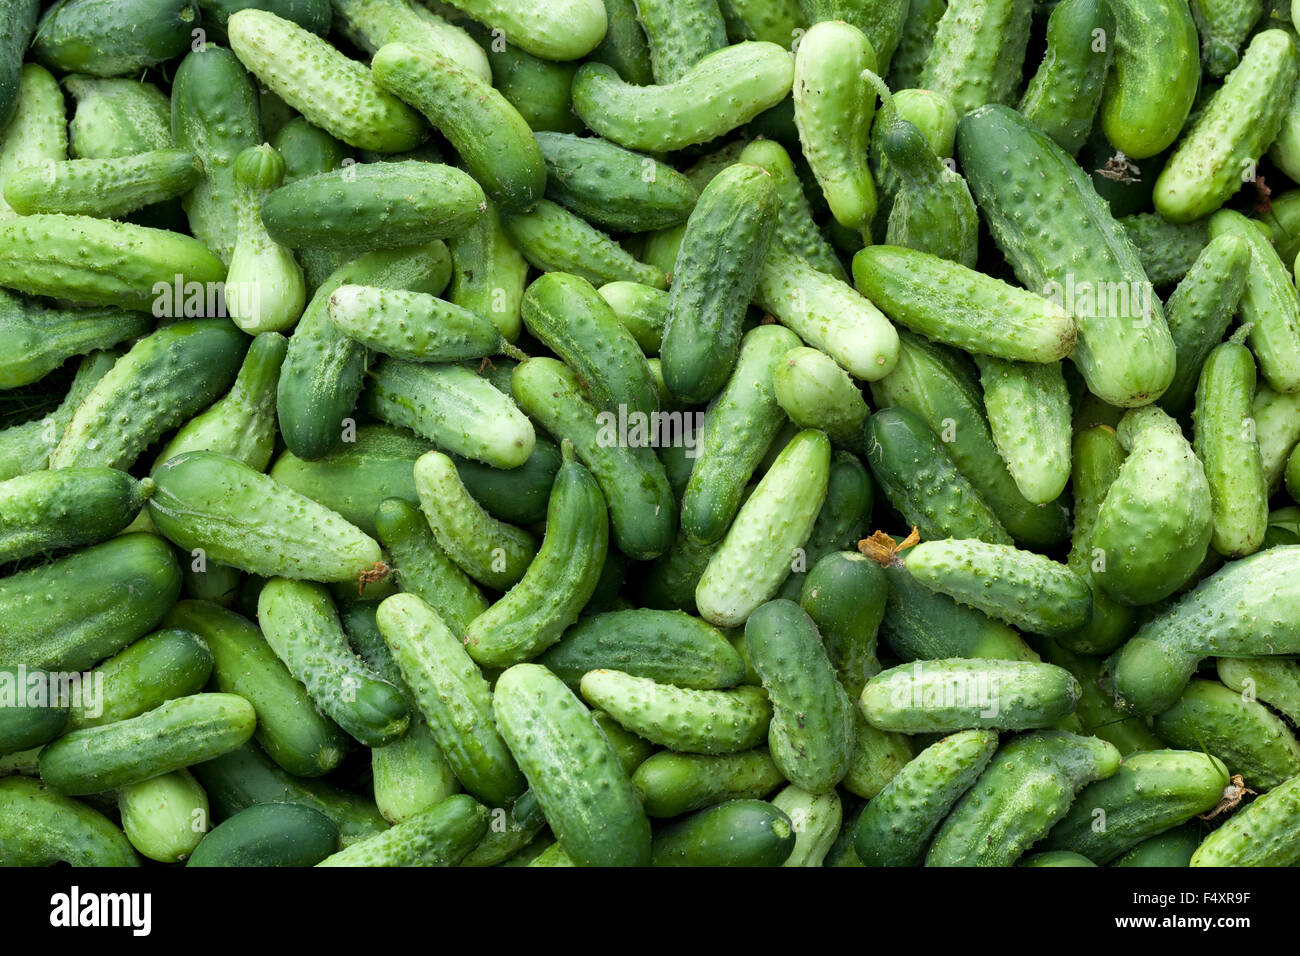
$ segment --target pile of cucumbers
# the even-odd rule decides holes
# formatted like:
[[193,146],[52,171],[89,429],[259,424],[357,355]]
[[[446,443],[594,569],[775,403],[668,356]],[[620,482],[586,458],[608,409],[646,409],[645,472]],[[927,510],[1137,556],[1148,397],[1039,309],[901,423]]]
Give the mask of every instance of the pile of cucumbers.
[[1293,866],[1300,863],[1300,6],[1292,0],[426,0],[10,0],[0,5],[0,866]]

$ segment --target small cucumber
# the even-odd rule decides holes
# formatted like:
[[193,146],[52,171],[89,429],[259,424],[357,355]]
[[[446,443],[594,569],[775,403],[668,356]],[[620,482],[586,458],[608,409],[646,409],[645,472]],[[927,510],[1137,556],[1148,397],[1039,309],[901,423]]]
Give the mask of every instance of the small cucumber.
[[192,31],[198,26],[199,10],[194,0],[69,0],[50,7],[38,24],[32,46],[33,56],[48,67],[67,73],[81,73],[102,77],[133,75],[180,55],[190,44]]
[[1263,14],[1264,3],[1260,0],[1190,0],[1189,5],[1201,39],[1201,57],[1206,70],[1213,76],[1222,77],[1238,65],[1242,45]]
[[580,866],[646,865],[651,857],[650,827],[640,800],[614,750],[585,707],[562,682],[543,667],[532,664],[514,664],[498,678],[492,701],[496,722],[537,799],[560,847]]
[[493,80],[488,56],[466,31],[415,0],[331,0],[336,28],[357,46],[373,56],[386,44],[394,42],[412,43],[438,52],[450,59],[463,69],[486,81]]
[[669,296],[666,292],[640,283],[627,281],[613,281],[600,286],[597,291],[614,313],[619,322],[628,330],[646,355],[651,356],[657,355],[661,346],[663,333],[667,318]]
[[1294,827],[1295,814],[1300,811],[1300,777],[1296,777],[1266,793],[1235,814],[1222,826],[1207,837],[1196,850],[1187,865],[1200,867],[1249,866],[1293,866],[1300,858],[1300,843]]
[[174,699],[143,715],[107,725],[71,732],[41,751],[40,766],[42,781],[54,790],[70,795],[96,793],[137,782],[219,756],[237,748],[252,736],[256,718],[252,705],[242,698],[230,694],[210,693]]
[[604,0],[608,28],[604,38],[590,54],[590,60],[610,65],[627,82],[638,85],[651,85],[654,81],[647,38],[636,16],[636,6],[634,0]]
[[144,857],[164,863],[177,863],[188,858],[208,831],[209,807],[206,794],[188,771],[181,769],[144,781],[124,786],[118,791],[118,805],[124,832],[131,843]]
[[491,69],[491,81],[532,130],[540,132],[578,133],[583,127],[571,108],[571,86],[579,64],[572,62],[558,62],[537,57],[517,46],[492,39],[482,30],[476,30],[477,35],[483,37]]
[[39,669],[6,665],[0,668],[0,754],[12,754],[38,747],[61,735],[67,726],[73,701],[67,699],[57,677]]
[[528,263],[502,231],[497,206],[488,202],[482,216],[468,230],[449,242],[453,266],[449,298],[452,303],[489,319],[496,325],[505,339],[512,342],[518,339],[521,328],[520,307],[527,279]]
[[63,81],[63,86],[76,102],[74,114],[69,123],[69,149],[72,157],[80,159],[107,159],[123,157],[158,149],[167,149],[174,145],[170,123],[170,100],[153,83],[132,79],[100,79],[82,76],[68,76]]
[[896,90],[916,88],[920,85],[922,73],[932,48],[938,25],[948,8],[948,0],[910,0],[899,36],[898,44],[886,75],[891,88]]
[[978,778],[994,755],[999,743],[996,731],[971,729],[945,737],[926,748],[902,768],[875,798],[870,801],[858,820],[854,834],[854,844],[859,860],[866,866],[918,866],[923,859],[929,839],[953,806]]
[[605,35],[608,24],[602,0],[565,0],[540,7],[517,0],[457,0],[452,6],[473,19],[499,30],[528,52],[540,58],[563,61],[580,59],[595,49]]
[[876,656],[876,636],[885,611],[888,588],[885,574],[876,563],[855,552],[834,551],[821,558],[807,575],[803,585],[800,605],[817,627],[829,658],[841,683],[852,697],[856,698],[867,681],[880,670]]
[[4,184],[4,200],[20,215],[43,213],[93,216],[97,218],[116,219],[149,205],[179,196],[189,191],[199,180],[200,172],[195,155],[185,150],[157,149],[126,157],[106,159],[74,159],[38,167],[28,167],[7,178]]
[[1139,253],[1144,269],[1155,287],[1165,287],[1178,282],[1186,275],[1209,240],[1207,222],[1171,223],[1157,213],[1141,213],[1123,217],[1119,222]]
[[821,867],[840,833],[843,820],[843,809],[841,797],[834,791],[817,796],[791,784],[774,797],[771,803],[790,818],[795,838],[795,847],[782,865],[789,867]]
[[822,428],[835,445],[855,450],[862,449],[863,428],[869,413],[866,403],[858,387],[843,369],[824,353],[808,347],[797,347],[788,352],[777,365],[773,375],[773,390],[778,404],[797,426]]
[[664,273],[657,267],[638,261],[612,239],[563,207],[543,198],[528,212],[501,211],[501,226],[506,236],[532,266],[542,272],[566,272],[582,277],[594,285],[617,280],[635,281],[662,289],[668,284]]
[[802,259],[814,268],[842,281],[846,279],[845,270],[833,248],[820,231],[790,155],[782,145],[774,140],[756,139],[745,145],[737,161],[764,168],[769,174],[776,191],[778,202],[777,222],[773,241],[789,253]]
[[741,799],[719,804],[661,828],[655,833],[650,862],[652,866],[732,867],[782,866],[795,849],[796,837],[791,819],[780,809],[768,802]]
[[1112,743],[1125,758],[1135,752],[1162,749],[1164,745],[1152,732],[1143,718],[1124,714],[1116,709],[1113,698],[1102,689],[1100,681],[1103,659],[1076,654],[1064,648],[1059,640],[1047,642],[1044,651],[1045,659],[1070,671],[1079,682],[1081,693],[1075,713],[1082,731]]
[[1106,0],[1063,0],[1052,9],[1047,25],[1047,47],[1043,59],[1020,100],[1018,111],[1047,134],[1067,153],[1076,155],[1084,144],[1099,108],[1110,64],[1115,27],[1114,17]]
[[1252,417],[1256,424],[1256,435],[1259,443],[1261,458],[1270,493],[1277,489],[1288,466],[1287,460],[1300,440],[1300,393],[1288,394],[1278,394],[1263,381],[1257,384],[1256,396],[1252,406]]
[[[0,140],[0,192],[9,177],[24,169],[62,161],[67,158],[68,136],[63,92],[57,80],[42,67],[30,62],[21,67],[17,106]],[[15,213],[0,199],[0,218],[12,218]]]
[[487,827],[487,810],[467,795],[459,794],[448,798],[438,805],[383,832],[354,844],[327,857],[315,865],[322,867],[397,867],[416,866],[431,867],[456,865],[479,841]]
[[240,328],[253,335],[268,331],[277,332],[290,328],[301,316],[306,300],[306,289],[303,274],[291,251],[271,237],[261,216],[266,201],[283,180],[286,164],[276,151],[267,144],[240,152],[235,161],[236,208],[239,224],[225,285],[227,312]]
[[[778,597],[800,600],[809,571],[828,555],[856,547],[856,543],[868,533],[868,524],[874,504],[875,488],[869,472],[857,456],[844,451],[834,453],[828,478],[826,498],[803,550],[802,560],[792,562],[792,572],[777,592]],[[847,609],[834,600],[827,607],[828,621],[833,618],[838,621]],[[869,595],[861,606],[854,600],[854,609],[867,612],[862,621],[870,621],[873,608]],[[862,640],[867,642],[874,634],[874,627],[861,634]],[[831,643],[836,639],[827,635],[821,621],[817,625],[823,629],[823,637]],[[861,623],[854,614],[852,629],[857,630]],[[829,626],[839,628],[841,624],[837,623]]]
[[123,472],[108,468],[88,467],[37,472],[0,482],[0,561],[10,562],[44,552],[93,544],[112,536],[130,524],[152,492],[152,482],[139,482]]
[[342,285],[331,294],[328,309],[331,320],[343,333],[374,351],[412,361],[444,362],[487,357],[500,351],[504,341],[496,325],[475,313],[428,294],[358,285]]
[[251,806],[228,818],[207,834],[189,857],[187,867],[222,867],[313,866],[339,849],[339,828],[328,816],[311,807],[290,803],[270,803]]
[[1300,663],[1282,658],[1220,658],[1216,663],[1216,670],[1221,681],[1232,690],[1265,702],[1294,723],[1300,712]]
[[0,866],[49,866],[61,863],[79,867],[134,867],[140,865],[139,858],[122,831],[103,814],[78,800],[60,795],[36,780],[21,776],[0,778]]
[[800,0],[799,4],[810,23],[839,20],[848,22],[863,32],[871,44],[879,62],[881,75],[889,71],[893,56],[902,36],[910,5],[906,0]]
[[1071,445],[1071,406],[1068,388],[1059,363],[1043,364],[1016,362],[985,356],[975,356],[980,371],[985,408],[993,438],[1017,486],[1027,501],[1033,504],[1049,504],[1060,497],[1070,477]]
[[939,23],[917,86],[948,96],[960,117],[985,104],[1007,104],[1012,102],[1018,89],[1027,48],[1032,17],[1033,0],[951,0]]
[[740,753],[717,755],[681,754],[666,750],[655,753],[638,766],[632,776],[632,781],[641,797],[648,815],[655,818],[669,818],[735,799],[762,799],[783,783],[783,778],[765,748]]
[[718,0],[692,0],[686,3],[666,2],[662,0],[635,0],[636,17],[646,36],[654,83],[669,84],[679,79],[708,54],[726,46],[728,38],[726,25]]
[[1114,860],[1109,865],[1115,867],[1187,867],[1198,846],[1201,842],[1203,825],[1197,822],[1177,827],[1144,841]]
[[933,151],[920,128],[904,119],[886,124],[878,123],[873,133],[873,143],[879,142],[882,156],[899,181],[889,213],[884,240],[886,245],[910,248],[973,267],[977,256],[978,219],[973,199],[964,180]]

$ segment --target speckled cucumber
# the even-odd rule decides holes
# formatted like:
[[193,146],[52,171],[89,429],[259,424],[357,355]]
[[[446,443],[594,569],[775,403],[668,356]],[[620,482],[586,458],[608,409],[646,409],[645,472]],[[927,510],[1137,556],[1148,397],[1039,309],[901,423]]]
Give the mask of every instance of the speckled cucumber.
[[1233,690],[1262,701],[1294,723],[1300,712],[1300,663],[1282,657],[1272,658],[1219,658],[1215,665],[1220,681]]
[[801,548],[807,540],[825,497],[830,463],[830,444],[824,433],[814,430],[802,430],[784,447],[747,501],[741,507],[717,551],[712,555],[694,591],[701,616],[715,625],[726,627],[742,624],[753,610],[772,597],[790,571],[793,549]]
[[781,866],[795,849],[796,838],[792,821],[781,809],[768,802],[741,799],[729,801],[701,811],[659,829],[655,835],[651,856],[652,866],[731,867]]
[[518,338],[521,328],[520,307],[526,283],[528,263],[502,231],[497,206],[489,202],[479,220],[465,232],[449,241],[453,267],[452,281],[448,297],[452,303],[489,319],[496,325],[505,339],[512,342]]
[[1071,155],[1077,154],[1091,129],[1100,103],[1110,63],[1114,33],[1114,19],[1107,0],[1063,0],[1051,11],[1047,26],[1047,47],[1043,59],[1020,100],[1018,110]]
[[177,863],[186,859],[206,834],[209,823],[209,803],[201,787],[186,770],[180,769],[148,780],[124,786],[118,791],[118,806],[124,832],[133,846],[145,857],[163,863]]
[[24,169],[7,178],[4,184],[4,199],[12,209],[22,215],[41,213],[79,215],[116,219],[149,205],[179,196],[189,191],[198,182],[200,174],[195,155],[185,150],[158,149],[126,157],[106,159],[77,159]]
[[636,0],[636,17],[645,32],[654,83],[669,84],[679,79],[707,55],[725,46],[728,39],[725,20],[716,0],[692,0],[688,3],[668,3],[663,0]]
[[886,96],[887,89],[878,78],[872,81],[882,99],[879,115],[873,124],[870,158],[873,173],[881,198],[881,212],[873,224],[872,234],[877,240],[885,234],[890,207],[901,185],[899,172],[883,151],[885,135],[897,128],[902,120],[911,123],[923,134],[923,141],[940,160],[950,160],[953,155],[958,116],[947,97],[929,90],[900,88]]
[[977,779],[992,758],[998,744],[996,731],[972,729],[948,736],[926,748],[904,767],[867,806],[858,820],[854,834],[854,844],[859,859],[865,866],[916,866],[922,861],[929,839],[952,807]]
[[339,828],[329,817],[312,807],[289,803],[253,805],[230,817],[209,832],[190,856],[186,866],[193,867],[312,866],[339,849]]
[[124,157],[151,150],[171,148],[174,144],[170,123],[170,99],[151,83],[132,79],[101,79],[74,75],[63,79],[63,85],[75,102],[75,111],[69,123],[69,153],[75,159],[106,159]]
[[83,73],[99,77],[135,74],[184,53],[191,40],[191,31],[198,26],[199,12],[195,0],[71,0],[49,8],[37,26],[32,48],[33,56],[45,65],[65,73]]
[[60,795],[37,780],[22,776],[0,778],[0,866],[49,866],[62,863],[77,867],[132,867],[140,865],[139,859],[123,832],[105,816],[81,801]]
[[102,467],[86,467],[37,472],[0,482],[0,561],[12,561],[44,552],[93,544],[112,536],[129,524],[152,492],[152,482],[139,482],[119,470]]
[[[827,484],[827,493],[811,533],[802,550],[802,560],[792,561],[792,571],[776,593],[778,597],[802,601],[801,597],[809,572],[826,556],[854,548],[857,541],[866,535],[875,500],[875,487],[869,471],[857,456],[844,450],[833,453]],[[828,620],[836,619],[834,627],[851,626],[856,630],[860,626],[855,612],[862,611],[868,615],[864,620],[869,620],[873,609],[871,596],[860,606],[855,600],[852,613],[847,607],[828,605]],[[868,641],[874,634],[874,627],[861,637]],[[818,621],[825,640],[832,641],[825,633],[823,623]],[[845,612],[849,616],[841,620]]]
[[[67,158],[68,138],[63,92],[57,80],[44,68],[34,63],[23,64],[20,71],[17,106],[0,142],[0,191],[6,179],[20,170],[50,162],[58,162]],[[0,217],[9,218],[15,214],[0,199]]]
[[[1022,285],[1070,308],[1079,336],[1071,357],[1093,394],[1115,406],[1128,407],[1153,402],[1168,386],[1174,373],[1175,351],[1160,304],[1155,297],[1133,245],[1096,192],[1088,175],[1055,143],[1012,109],[989,105],[959,122],[957,145],[962,168],[996,243],[1007,257]],[[1051,183],[1051,213],[1046,204],[1044,183]],[[1013,169],[1008,171],[1006,155],[1017,157]],[[1032,191],[1024,188],[1031,181],[1038,185]]]
[[1190,0],[1190,8],[1201,39],[1201,58],[1206,70],[1214,77],[1222,77],[1237,66],[1243,44],[1255,25],[1267,26],[1266,21],[1261,22],[1264,4],[1261,0]]
[[1195,851],[1188,865],[1200,867],[1249,866],[1293,866],[1300,858],[1300,843],[1294,827],[1295,814],[1300,811],[1300,775],[1260,797],[1234,815],[1222,826],[1207,837]]
[[276,332],[290,328],[299,319],[306,301],[306,288],[303,273],[291,251],[271,237],[262,218],[265,202],[282,183],[286,167],[283,158],[268,144],[243,150],[235,159],[234,170],[238,227],[225,285],[226,311],[242,330],[254,335],[267,331]]
[[835,445],[857,451],[862,450],[863,428],[869,412],[860,390],[847,373],[830,358],[818,350],[801,346],[788,352],[777,365],[773,377],[773,389],[778,404],[796,425],[807,428],[822,428]]
[[500,351],[504,341],[497,326],[478,314],[428,294],[358,285],[344,285],[335,290],[330,297],[328,310],[331,320],[345,334],[369,348],[384,354],[413,361],[444,362],[486,357]]
[[[1300,393],[1278,394],[1264,382],[1259,382],[1252,408],[1252,416],[1256,424],[1256,435],[1259,442],[1261,457],[1270,493],[1277,489],[1288,466],[1287,460],[1300,440]],[[1293,487],[1300,487],[1296,484],[1293,479]]]
[[1071,408],[1069,392],[1059,364],[1014,363],[990,357],[976,356],[980,368],[986,412],[994,439],[1019,489],[1028,501],[1035,504],[1047,504],[1056,500],[1063,492],[1070,476]]
[[833,248],[820,231],[792,160],[784,146],[774,140],[756,139],[745,145],[737,161],[761,167],[769,173],[776,191],[778,202],[777,222],[773,242],[817,269],[841,281],[846,280],[846,272]]
[[1118,220],[1137,250],[1145,271],[1154,285],[1162,288],[1178,282],[1186,275],[1209,240],[1207,222],[1171,223],[1157,213],[1139,213],[1125,216]]
[[531,265],[543,272],[567,272],[580,276],[595,285],[618,280],[636,281],[661,289],[668,285],[664,273],[657,267],[638,261],[612,239],[560,205],[543,198],[528,212],[501,211],[501,225],[505,235]]
[[1019,85],[1032,19],[1033,0],[952,0],[937,26],[932,44],[917,86],[947,95],[960,117],[985,104],[1004,104],[1012,102]]
[[788,96],[793,78],[793,58],[781,45],[757,41],[744,41],[723,48],[705,57],[672,84],[638,87],[621,79],[613,68],[599,63],[584,63],[573,80],[573,105],[579,117],[597,134],[625,148],[648,152],[671,151],[712,140],[743,124]]
[[[1002,747],[944,821],[926,855],[926,866],[1010,866],[1065,815],[1078,790],[1088,783],[1114,775],[1121,762],[1115,747],[1097,738],[1081,737],[1067,732],[1047,730],[1020,735]],[[1027,804],[1023,795],[1033,793],[1036,799]]]
[[655,818],[669,818],[734,799],[761,799],[782,784],[783,778],[765,748],[738,753],[718,755],[683,754],[660,750],[638,766],[632,776],[632,781],[641,797],[648,815]]
[[595,49],[605,35],[608,24],[602,0],[565,0],[542,8],[517,0],[457,0],[452,5],[465,14],[491,28],[502,30],[509,39],[535,56],[551,60],[567,61],[581,58]]
[[462,27],[452,23],[431,9],[411,0],[332,0],[336,28],[357,46],[373,56],[385,45],[392,42],[406,42],[434,50],[450,59],[463,69],[486,81],[492,80],[488,57],[484,51]]
[[467,795],[457,793],[434,807],[374,836],[358,842],[327,857],[315,865],[321,867],[347,867],[452,866],[459,862],[479,841],[487,827],[487,809]]

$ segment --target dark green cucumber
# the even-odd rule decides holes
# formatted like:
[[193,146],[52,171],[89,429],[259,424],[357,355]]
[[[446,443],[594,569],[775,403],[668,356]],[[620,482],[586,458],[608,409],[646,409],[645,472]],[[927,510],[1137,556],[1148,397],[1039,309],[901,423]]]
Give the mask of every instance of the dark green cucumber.
[[69,0],[50,7],[38,25],[33,43],[33,56],[45,65],[66,73],[81,73],[103,77],[132,75],[184,53],[191,43],[191,32],[198,27],[199,11],[195,0]]
[[918,86],[948,96],[960,117],[986,104],[1004,104],[1012,102],[1018,88],[1027,48],[1032,17],[1033,0],[952,0],[939,22]]
[[20,666],[3,665],[0,669],[0,754],[11,754],[41,746],[63,733],[68,721],[72,704],[57,678],[42,670]]
[[667,288],[666,272],[655,265],[640,261],[610,237],[567,209],[547,199],[541,199],[527,212],[501,210],[500,224],[507,239],[535,269],[544,272],[567,272],[580,276],[595,285],[613,281],[635,281],[661,289]]
[[571,86],[579,64],[571,62],[561,63],[537,57],[517,46],[487,38],[486,43],[492,83],[519,113],[531,129],[538,132],[547,131],[569,134],[581,131],[583,126],[571,109]]
[[676,817],[688,812],[736,799],[761,799],[781,784],[784,779],[765,748],[732,754],[714,755],[680,754],[665,750],[652,755],[636,768],[632,780],[643,801],[647,814],[655,818]]
[[1102,666],[1104,662],[1101,658],[1076,654],[1064,647],[1062,639],[1045,641],[1044,659],[1071,672],[1079,682],[1081,690],[1075,714],[1082,732],[1098,737],[1113,744],[1124,757],[1137,752],[1162,749],[1164,745],[1153,733],[1144,718],[1122,713],[1116,708],[1114,700],[1101,686]]
[[551,488],[561,463],[560,447],[546,435],[537,435],[532,453],[523,464],[511,469],[501,469],[452,454],[460,479],[471,494],[490,514],[502,521],[525,526],[544,521]]
[[112,536],[131,523],[152,491],[152,482],[138,482],[123,472],[111,468],[89,467],[37,472],[0,482],[0,561],[12,561],[44,552],[93,544]]
[[1063,0],[1052,9],[1047,26],[1047,48],[1043,59],[1020,100],[1018,110],[1050,137],[1069,155],[1077,154],[1088,135],[1100,104],[1111,56],[1114,19],[1107,0]]
[[45,787],[40,781],[20,776],[0,778],[0,867],[33,866],[45,867],[62,863],[79,867],[132,867],[140,865],[139,858],[121,830],[105,816],[81,801],[61,795]]
[[0,64],[0,131],[6,127],[13,116],[17,106],[23,57],[36,26],[41,7],[40,0],[20,0],[6,6],[0,16]]
[[205,836],[186,862],[187,867],[218,867],[313,866],[337,850],[339,845],[339,828],[328,816],[309,806],[288,803],[251,806],[222,822]]
[[729,801],[701,811],[658,829],[651,850],[651,866],[728,867],[781,866],[794,849],[795,833],[791,819],[773,804],[762,801],[741,799]]
[[1187,867],[1201,842],[1203,824],[1195,821],[1146,839],[1108,864],[1117,867]]
[[888,585],[885,573],[877,563],[856,552],[834,551],[821,558],[807,575],[803,583],[800,605],[818,628],[829,659],[835,668],[840,681],[852,699],[856,699],[865,683],[880,670],[876,655],[876,637],[886,609]]
[[1141,213],[1123,217],[1119,221],[1137,250],[1147,275],[1156,287],[1162,288],[1178,282],[1186,275],[1209,240],[1208,222],[1172,223],[1157,213]]

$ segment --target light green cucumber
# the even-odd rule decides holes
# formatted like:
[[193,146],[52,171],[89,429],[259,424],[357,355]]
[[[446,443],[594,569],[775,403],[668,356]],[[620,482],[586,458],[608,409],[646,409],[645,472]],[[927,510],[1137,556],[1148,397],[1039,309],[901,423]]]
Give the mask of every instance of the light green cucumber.
[[130,524],[152,492],[152,481],[139,482],[123,472],[105,467],[85,467],[37,472],[0,482],[0,561],[9,562],[45,552],[94,544],[112,536]]
[[451,6],[490,28],[497,29],[532,55],[551,60],[565,61],[582,58],[595,49],[605,35],[608,26],[604,4],[598,0],[566,0],[540,7],[515,0],[457,0]]
[[795,838],[795,847],[782,865],[789,867],[817,867],[822,865],[840,830],[843,819],[842,801],[835,791],[815,795],[792,784],[778,793],[770,802],[789,817]]
[[521,328],[520,309],[526,283],[528,263],[502,231],[497,206],[489,202],[481,217],[467,231],[449,241],[453,267],[449,298],[452,303],[489,319],[496,325],[505,339],[512,342],[518,338]]
[[272,239],[262,218],[265,201],[283,181],[285,162],[271,146],[264,145],[243,151],[235,158],[234,171],[238,228],[225,285],[227,312],[240,328],[252,335],[267,331],[280,332],[290,328],[300,317],[306,302],[305,280],[291,250]]
[[1056,500],[1064,490],[1070,476],[1071,446],[1071,408],[1069,392],[1059,363],[1024,363],[977,355],[976,362],[980,369],[985,408],[993,438],[1017,486],[1028,502],[1035,504],[1047,504]]
[[124,832],[131,843],[144,857],[164,863],[176,863],[188,858],[208,831],[210,824],[208,800],[202,788],[188,771],[181,769],[148,780],[124,786],[118,792],[118,805]]
[[932,45],[917,85],[949,97],[959,117],[985,104],[1006,104],[1012,102],[1018,89],[1029,37],[1033,0],[951,0],[936,28]]
[[[61,162],[67,158],[68,138],[63,93],[54,77],[42,67],[34,63],[22,65],[16,109],[0,140],[0,193],[9,178],[27,168],[40,168],[49,163]],[[15,214],[0,198],[0,218],[8,218]]]
[[1300,844],[1293,825],[1295,815],[1300,809],[1300,775],[1266,793],[1232,816],[1225,824],[1205,838],[1192,856],[1188,866],[1293,866],[1300,858]]
[[665,291],[635,282],[620,280],[601,285],[597,290],[618,320],[630,332],[646,356],[656,356],[660,349],[667,318],[669,296]]
[[373,56],[383,46],[392,42],[414,43],[436,51],[449,58],[463,69],[486,81],[491,81],[492,75],[487,55],[466,31],[416,0],[330,0],[336,18],[335,27],[357,46]]
[[486,830],[486,809],[467,795],[458,794],[386,831],[358,842],[327,857],[316,865],[322,867],[352,867],[453,866],[472,849]]
[[773,376],[773,390],[777,403],[795,424],[804,428],[822,428],[835,445],[852,449],[861,449],[863,428],[869,413],[859,388],[842,368],[822,352],[808,347],[799,347],[788,352],[776,366]]
[[1220,658],[1216,663],[1217,674],[1222,682],[1231,689],[1253,699],[1259,699],[1295,723],[1300,711],[1300,663],[1280,657],[1275,658]]
[[4,183],[4,199],[12,209],[22,215],[39,213],[81,215],[110,219],[117,219],[151,204],[174,198],[187,192],[198,182],[200,174],[195,155],[185,150],[159,149],[125,157],[106,159],[77,159],[26,167],[7,177]]
[[637,260],[613,240],[558,204],[542,199],[528,212],[502,211],[500,219],[505,235],[534,268],[544,272],[567,272],[582,277],[594,285],[617,280],[637,281],[658,288],[666,288],[666,277],[660,269]]
[[1270,494],[1279,486],[1286,468],[1288,456],[1300,440],[1300,393],[1280,394],[1263,382],[1259,382],[1252,408],[1252,415],[1264,470]]
[[342,285],[331,294],[328,309],[330,318],[343,333],[374,351],[412,361],[443,362],[481,358],[497,353],[503,347],[503,339],[496,325],[478,314],[431,295],[423,293],[358,285]]
[[790,253],[802,259],[815,268],[841,281],[848,277],[832,246],[821,233],[791,157],[784,147],[774,140],[757,139],[746,144],[737,161],[761,167],[769,173],[777,194],[778,204],[777,223],[773,241]]
[[74,159],[106,159],[122,157],[173,146],[169,99],[151,82],[133,79],[103,79],[80,75],[64,77],[63,86],[76,102],[74,113],[68,125],[69,151]]

